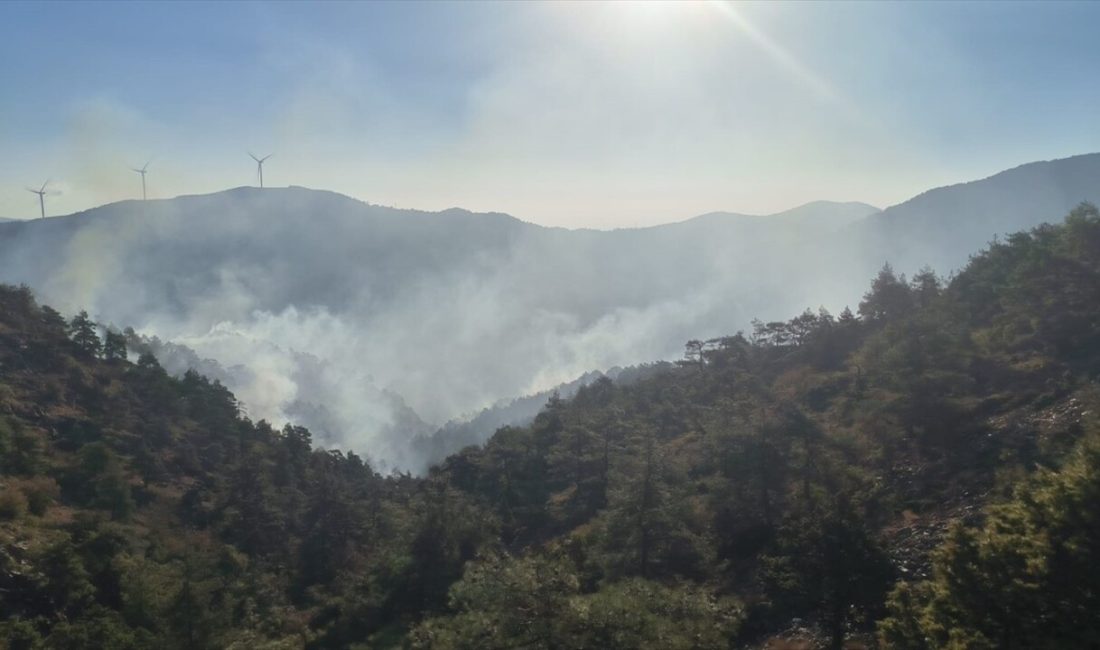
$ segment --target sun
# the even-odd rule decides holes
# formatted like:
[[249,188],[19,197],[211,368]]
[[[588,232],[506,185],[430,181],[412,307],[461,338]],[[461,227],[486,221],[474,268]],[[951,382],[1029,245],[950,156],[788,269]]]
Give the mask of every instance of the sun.
[[563,3],[550,5],[560,10],[570,23],[588,33],[595,39],[604,41],[609,45],[627,49],[646,48],[679,47],[691,42],[695,37],[708,31],[708,24],[713,25],[715,17],[706,0],[610,0],[601,2]]
[[670,21],[678,20],[699,13],[705,6],[708,0],[614,0],[606,4],[620,14],[624,20],[648,26],[658,27]]

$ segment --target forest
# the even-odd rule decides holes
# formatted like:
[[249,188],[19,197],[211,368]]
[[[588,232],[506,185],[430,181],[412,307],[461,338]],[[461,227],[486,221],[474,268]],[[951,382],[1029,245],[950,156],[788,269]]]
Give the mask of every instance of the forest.
[[553,396],[530,426],[500,428],[487,443],[452,454],[421,476],[377,472],[363,454],[316,448],[308,428],[251,420],[227,388],[194,372],[171,377],[152,354],[128,350],[126,334],[99,326],[84,312],[67,319],[22,287],[0,287],[0,648],[23,649],[235,648],[633,649],[788,648],[1064,648],[1100,645],[1100,302],[1100,211],[1083,203],[1062,221],[994,241],[949,279],[927,268],[909,279],[884,265],[859,304],[834,315],[821,308],[717,339],[688,341],[682,360],[627,385],[602,378],[567,400]]

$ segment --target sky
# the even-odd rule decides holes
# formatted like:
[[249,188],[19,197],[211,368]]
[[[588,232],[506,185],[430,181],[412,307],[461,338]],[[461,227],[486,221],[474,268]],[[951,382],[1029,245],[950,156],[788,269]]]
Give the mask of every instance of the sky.
[[37,217],[38,199],[25,189],[51,179],[46,212],[55,216],[141,195],[140,177],[129,169],[149,162],[149,198],[212,192],[257,182],[249,151],[266,156],[265,185],[327,188],[376,204],[433,210],[452,207],[505,212],[531,222],[573,228],[618,228],[675,221],[716,210],[768,215],[813,200],[861,201],[884,207],[936,186],[980,178],[1026,162],[1100,151],[1100,38],[1100,3],[735,3],[713,2],[458,3],[164,3],[0,3],[0,218]]

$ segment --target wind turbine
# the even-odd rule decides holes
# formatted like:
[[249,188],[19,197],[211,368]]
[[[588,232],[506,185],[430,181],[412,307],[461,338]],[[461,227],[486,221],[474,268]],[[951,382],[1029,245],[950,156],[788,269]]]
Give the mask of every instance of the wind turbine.
[[130,168],[135,172],[141,174],[142,184],[143,201],[146,200],[146,176],[148,164],[152,161],[147,161],[145,165],[141,169],[135,168]]
[[250,152],[249,151],[249,155],[257,164],[259,183],[260,188],[264,188],[263,181],[263,163],[274,154],[269,154],[260,159]]
[[44,196],[46,192],[46,187],[50,181],[48,179],[41,187],[40,189],[36,190],[30,187],[25,188],[30,192],[37,194],[39,198],[40,206],[40,210],[41,218],[44,218],[45,214],[44,209]]

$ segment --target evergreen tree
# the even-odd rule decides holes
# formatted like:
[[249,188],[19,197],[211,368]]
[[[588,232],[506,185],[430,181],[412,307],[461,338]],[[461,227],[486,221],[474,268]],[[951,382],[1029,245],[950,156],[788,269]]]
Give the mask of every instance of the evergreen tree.
[[909,314],[913,306],[912,290],[906,282],[904,275],[899,277],[894,272],[890,264],[886,263],[875,278],[870,289],[859,304],[859,313],[862,318],[872,321],[880,321],[897,319]]
[[69,323],[69,334],[72,340],[81,351],[90,356],[98,356],[102,349],[102,344],[97,333],[97,326],[89,317],[86,311],[81,310]]
[[92,603],[95,593],[95,588],[90,581],[90,577],[71,540],[66,538],[50,546],[40,558],[39,565],[44,580],[43,587],[44,594],[55,610],[68,616],[77,616]]
[[251,454],[241,458],[231,477],[231,484],[224,510],[226,537],[248,555],[263,556],[271,555],[284,548],[286,537],[285,519],[275,507],[271,486],[261,458]]
[[62,315],[57,311],[46,305],[40,306],[41,319],[45,327],[51,334],[64,335],[67,331],[68,325]]
[[790,615],[803,615],[819,611],[825,631],[829,634],[829,648],[836,650],[843,648],[846,635],[852,623],[874,620],[888,590],[893,572],[887,556],[870,534],[863,519],[844,497],[834,500],[827,510],[810,509],[791,518],[784,526],[778,538],[778,552],[765,558],[764,584],[775,605]]
[[126,337],[120,333],[111,330],[107,330],[105,336],[103,346],[103,358],[108,361],[125,361],[127,357]]
[[1082,648],[1100,646],[1100,621],[1096,616],[1100,603],[1100,537],[1100,446],[1095,435],[1085,441],[1060,471],[1045,470],[1019,489],[1012,502],[991,508],[987,522],[979,529],[956,526],[935,558],[933,579],[925,584],[898,586],[890,599],[891,615],[879,627],[884,644],[902,648]]

